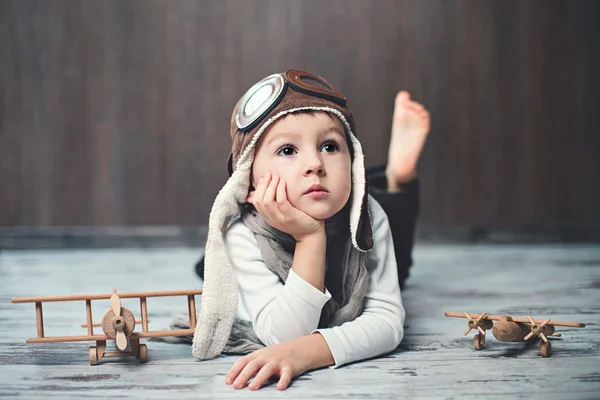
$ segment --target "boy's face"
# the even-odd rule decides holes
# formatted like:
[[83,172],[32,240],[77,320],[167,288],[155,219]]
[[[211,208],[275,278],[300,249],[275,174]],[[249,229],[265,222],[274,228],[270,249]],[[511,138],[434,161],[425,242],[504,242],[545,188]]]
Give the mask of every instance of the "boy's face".
[[[278,175],[287,182],[287,194],[289,202],[296,208],[316,219],[323,220],[332,216],[341,210],[348,201],[351,190],[351,163],[350,152],[345,137],[345,128],[339,119],[324,112],[317,112],[312,114],[302,113],[289,115],[280,119],[267,129],[258,142],[252,170],[252,184],[255,188],[257,183],[267,172]],[[310,191],[313,185],[321,185],[324,190]]]

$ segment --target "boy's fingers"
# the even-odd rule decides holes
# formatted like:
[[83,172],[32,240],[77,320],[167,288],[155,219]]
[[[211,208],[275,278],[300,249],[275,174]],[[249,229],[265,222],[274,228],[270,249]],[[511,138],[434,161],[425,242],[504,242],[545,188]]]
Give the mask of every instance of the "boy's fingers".
[[236,389],[240,389],[244,387],[248,381],[264,364],[256,360],[252,360],[245,366],[233,383],[233,387]]
[[254,197],[253,198],[255,202],[262,203],[264,200],[265,191],[268,186],[270,182],[270,174],[267,173],[260,179],[256,188]]
[[231,384],[238,376],[240,372],[241,372],[248,362],[248,358],[244,357],[243,357],[236,361],[229,371],[225,378],[225,383],[227,384]]
[[286,182],[282,180],[278,186],[277,191],[277,199],[276,199],[279,212],[281,217],[289,216],[290,209],[290,205],[287,196],[286,190],[287,186]]
[[270,181],[270,182],[267,188],[266,188],[263,202],[265,206],[270,207],[275,202],[277,186],[279,182],[279,177],[275,174]]
[[281,376],[279,381],[277,385],[277,389],[281,390],[285,390],[289,385],[291,382],[293,375],[291,369],[288,367],[284,367],[281,371]]
[[268,379],[276,373],[277,367],[274,363],[268,363],[262,367],[255,377],[249,385],[249,389],[254,390],[261,388]]
[[276,201],[280,208],[286,204],[287,202],[286,183],[284,180],[280,180],[280,182],[277,188],[277,192]]
[[283,214],[288,216],[291,211],[291,205],[289,202],[287,195],[287,183],[283,180],[283,184],[278,187],[277,203],[280,211]]

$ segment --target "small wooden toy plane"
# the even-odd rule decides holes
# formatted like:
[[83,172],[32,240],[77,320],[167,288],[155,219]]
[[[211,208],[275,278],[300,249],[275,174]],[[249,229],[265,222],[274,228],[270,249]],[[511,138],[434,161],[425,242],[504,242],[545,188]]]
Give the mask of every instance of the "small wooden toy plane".
[[[37,326],[37,337],[27,339],[26,343],[74,342],[79,341],[96,341],[96,346],[89,347],[89,365],[95,365],[101,360],[106,357],[134,356],[142,363],[147,362],[147,346],[138,342],[143,338],[193,335],[196,323],[195,295],[201,295],[203,290],[190,290],[117,293],[114,289],[112,294],[80,295],[18,298],[11,299],[11,303],[35,303]],[[63,336],[45,337],[42,308],[43,302],[61,302],[63,301],[85,301],[87,321],[82,327],[86,327],[89,334],[82,336]],[[187,302],[189,314],[190,329],[175,330],[149,331],[146,299],[150,297],[166,297],[168,296],[187,296]],[[121,306],[121,298],[139,298],[141,310],[141,321],[142,332],[134,332],[136,321],[132,312],[126,308]],[[110,309],[105,313],[101,323],[93,323],[91,301],[110,299]],[[120,352],[106,352],[106,343],[109,339],[114,340]],[[93,326],[101,326],[105,335],[94,335]],[[125,351],[129,342],[130,351]]]
[[[497,340],[504,342],[521,342],[526,341],[532,338],[536,335],[540,337],[540,352],[542,357],[550,357],[552,352],[552,347],[548,337],[560,337],[560,333],[555,333],[555,326],[561,326],[581,328],[585,327],[585,324],[579,322],[557,321],[553,321],[549,318],[545,320],[535,320],[528,316],[525,318],[515,318],[508,316],[499,316],[487,315],[484,311],[481,315],[455,312],[446,312],[444,316],[451,317],[468,318],[468,328],[464,333],[465,337],[472,329],[478,330],[480,332],[474,336],[473,345],[476,350],[480,350],[484,347],[485,343],[486,330],[492,329],[492,333]],[[494,325],[494,321],[498,321]]]

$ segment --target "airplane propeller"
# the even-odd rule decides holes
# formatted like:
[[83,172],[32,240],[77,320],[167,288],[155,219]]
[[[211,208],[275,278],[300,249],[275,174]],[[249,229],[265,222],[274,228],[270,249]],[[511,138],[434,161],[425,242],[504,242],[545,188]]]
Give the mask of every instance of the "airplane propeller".
[[484,337],[486,334],[485,330],[481,328],[481,322],[483,319],[487,314],[484,312],[476,319],[471,318],[469,314],[465,312],[464,314],[468,320],[468,324],[469,328],[464,332],[465,337],[472,329],[477,329]]
[[535,335],[537,335],[547,344],[548,340],[546,336],[543,332],[544,332],[544,327],[545,327],[547,323],[551,321],[551,319],[549,318],[540,324],[536,324],[533,319],[529,316],[527,317],[531,325],[531,332],[523,339],[528,340]]
[[112,321],[112,325],[116,331],[116,337],[115,339],[117,347],[122,351],[126,350],[127,344],[127,338],[124,331],[125,325],[125,319],[121,315],[121,302],[119,296],[114,292],[111,297],[110,302],[111,308],[115,316]]

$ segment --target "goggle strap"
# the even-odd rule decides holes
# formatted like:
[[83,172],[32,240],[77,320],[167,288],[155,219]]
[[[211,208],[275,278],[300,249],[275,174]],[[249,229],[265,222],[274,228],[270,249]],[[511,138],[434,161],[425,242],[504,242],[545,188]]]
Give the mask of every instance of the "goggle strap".
[[310,90],[302,87],[290,81],[285,84],[290,86],[295,90],[302,93],[315,97],[319,97],[332,102],[340,106],[345,107],[346,105],[346,100],[335,96],[327,94],[323,92],[312,89]]

